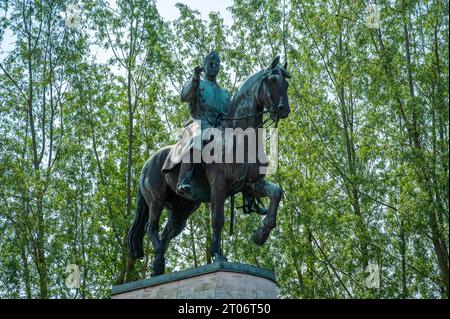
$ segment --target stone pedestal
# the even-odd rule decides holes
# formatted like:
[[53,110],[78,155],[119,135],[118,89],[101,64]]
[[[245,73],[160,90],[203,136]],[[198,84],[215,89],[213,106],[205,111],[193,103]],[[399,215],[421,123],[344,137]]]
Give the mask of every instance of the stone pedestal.
[[112,299],[276,299],[276,283],[274,273],[268,270],[249,265],[243,264],[224,262],[218,262],[199,267],[169,274],[162,275],[113,287],[112,292]]

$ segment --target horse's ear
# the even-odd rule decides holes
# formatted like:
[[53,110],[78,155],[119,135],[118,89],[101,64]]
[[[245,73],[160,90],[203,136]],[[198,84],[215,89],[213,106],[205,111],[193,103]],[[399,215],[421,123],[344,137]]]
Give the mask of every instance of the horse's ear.
[[280,56],[278,56],[272,61],[270,69],[274,69],[278,64],[280,60]]
[[284,70],[287,70],[288,63],[287,60],[286,60],[283,66]]

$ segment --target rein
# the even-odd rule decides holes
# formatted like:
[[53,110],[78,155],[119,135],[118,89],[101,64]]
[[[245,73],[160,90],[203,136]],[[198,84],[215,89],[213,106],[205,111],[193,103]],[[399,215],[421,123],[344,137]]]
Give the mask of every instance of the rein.
[[257,113],[244,116],[235,117],[231,117],[225,116],[222,118],[225,120],[239,120],[247,118],[254,117],[261,115],[262,114],[269,113],[271,112],[267,110],[263,110],[263,111]]
[[[230,116],[223,116],[222,118],[225,120],[239,120],[254,117],[261,115],[262,114],[269,113],[273,112],[271,110],[267,110],[263,109],[264,110],[253,114],[241,116],[232,117]],[[260,91],[263,85],[264,81],[262,80],[258,89],[258,91]],[[270,95],[269,96],[270,98]]]

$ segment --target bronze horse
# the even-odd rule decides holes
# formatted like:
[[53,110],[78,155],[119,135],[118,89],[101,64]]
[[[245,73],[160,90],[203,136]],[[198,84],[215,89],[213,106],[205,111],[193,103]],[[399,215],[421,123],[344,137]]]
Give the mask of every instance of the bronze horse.
[[[146,230],[155,250],[152,276],[163,274],[165,267],[165,260],[164,255],[171,240],[182,232],[190,215],[200,206],[201,202],[210,202],[212,227],[213,231],[210,251],[214,261],[226,260],[222,254],[221,241],[221,232],[224,225],[224,207],[226,198],[239,192],[246,192],[256,198],[269,197],[270,202],[268,211],[263,221],[263,226],[254,231],[253,239],[256,244],[261,245],[266,241],[271,231],[276,225],[276,218],[278,207],[283,195],[280,187],[263,179],[265,175],[260,169],[263,165],[261,161],[249,162],[247,157],[243,163],[220,163],[202,164],[202,169],[196,169],[192,180],[193,188],[201,191],[202,196],[195,198],[190,194],[177,195],[176,190],[179,168],[179,164],[167,174],[163,174],[161,170],[172,146],[167,146],[154,153],[143,167],[139,181],[138,200],[136,214],[128,236],[130,256],[134,259],[142,258],[144,254],[143,245],[143,240]],[[240,128],[260,128],[264,125],[263,118],[264,113],[269,113],[272,120],[276,122],[281,118],[285,118],[290,114],[289,102],[287,94],[288,83],[286,79],[290,77],[286,70],[287,62],[282,67],[277,56],[273,61],[270,66],[250,76],[240,87],[231,100],[227,115],[224,117],[225,127]],[[168,219],[160,239],[159,234],[159,220],[164,208],[168,209]],[[257,139],[264,138],[258,132]]]

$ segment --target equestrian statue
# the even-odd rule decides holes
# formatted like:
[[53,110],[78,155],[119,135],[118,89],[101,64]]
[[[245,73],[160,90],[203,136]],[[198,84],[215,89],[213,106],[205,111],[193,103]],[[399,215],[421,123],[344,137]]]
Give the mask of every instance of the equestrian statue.
[[[221,249],[221,235],[224,224],[224,208],[226,198],[242,192],[244,204],[243,208],[245,213],[255,212],[264,216],[263,225],[253,232],[253,241],[258,245],[263,245],[276,225],[277,209],[284,193],[279,186],[265,180],[267,162],[262,142],[265,138],[262,130],[268,119],[277,124],[280,119],[287,118],[290,112],[287,92],[289,75],[287,71],[287,63],[280,65],[280,58],[276,57],[269,66],[253,74],[243,82],[231,99],[230,93],[217,85],[217,76],[220,69],[220,58],[218,52],[212,51],[203,59],[203,67],[195,67],[192,78],[184,85],[181,94],[181,100],[189,105],[190,118],[185,124],[181,140],[174,145],[164,147],[152,155],[145,164],[139,178],[136,214],[128,235],[129,252],[132,259],[138,259],[144,257],[143,238],[147,234],[154,248],[155,256],[152,266],[152,276],[163,275],[165,267],[165,253],[171,240],[180,234],[184,228],[189,217],[203,202],[210,203],[212,231],[210,252],[214,262],[226,261]],[[228,130],[235,130],[239,132],[255,132],[256,150],[250,148],[249,143],[234,144],[228,148],[222,138],[216,134]],[[203,160],[205,148],[214,145],[214,155],[229,153],[233,159],[243,154],[243,160],[224,161],[220,160]],[[159,232],[160,217],[164,208],[168,210],[168,220],[161,235]],[[267,209],[259,205],[261,197],[269,197],[269,205]],[[255,159],[251,152],[264,155]],[[270,118],[263,120],[266,113]]]

